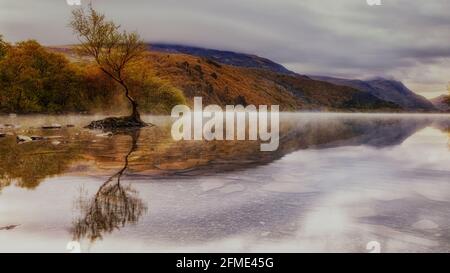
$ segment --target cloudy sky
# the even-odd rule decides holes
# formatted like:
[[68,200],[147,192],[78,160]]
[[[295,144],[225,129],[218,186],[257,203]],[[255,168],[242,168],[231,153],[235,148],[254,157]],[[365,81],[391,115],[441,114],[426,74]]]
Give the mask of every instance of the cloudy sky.
[[[152,42],[168,42],[253,53],[276,61],[301,74],[313,74],[362,79],[375,76],[393,77],[402,81],[412,90],[429,98],[445,93],[450,79],[450,0],[382,0],[382,6],[368,6],[365,0],[170,0],[92,0],[94,7],[100,10],[129,30],[137,30],[145,40]],[[0,0],[0,33],[13,42],[30,38],[36,39],[47,45],[58,45],[72,43],[76,41],[67,25],[72,7],[63,0]],[[89,1],[81,0],[84,5]]]

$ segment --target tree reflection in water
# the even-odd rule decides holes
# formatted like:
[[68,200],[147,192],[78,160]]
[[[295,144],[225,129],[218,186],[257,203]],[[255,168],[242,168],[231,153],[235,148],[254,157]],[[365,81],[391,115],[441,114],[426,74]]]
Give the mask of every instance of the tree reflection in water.
[[98,239],[102,239],[103,234],[110,233],[123,227],[128,224],[134,224],[138,222],[140,218],[147,210],[146,204],[138,197],[138,193],[129,186],[122,185],[121,178],[127,170],[130,156],[137,148],[137,141],[141,130],[134,130],[125,132],[132,137],[132,143],[129,152],[125,155],[123,167],[106,181],[98,190],[94,197],[87,199],[81,196],[77,203],[81,213],[81,217],[74,221],[74,225],[72,231],[74,239],[79,240],[86,238],[92,242]]

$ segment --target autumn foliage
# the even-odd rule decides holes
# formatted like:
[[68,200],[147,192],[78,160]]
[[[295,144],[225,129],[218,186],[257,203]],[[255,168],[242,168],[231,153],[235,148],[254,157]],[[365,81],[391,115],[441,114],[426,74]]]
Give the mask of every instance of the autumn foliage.
[[[79,62],[70,62],[67,56],[53,50],[49,50],[33,40],[20,42],[14,45],[9,44],[2,40],[0,35],[0,112],[7,113],[39,113],[108,112],[127,111],[131,109],[122,109],[126,99],[116,83],[102,72],[92,61],[86,60]],[[162,113],[168,113],[173,105],[185,102],[183,93],[169,84],[154,76],[145,62],[132,66],[125,72],[126,78],[132,88],[133,95],[141,104],[139,108],[141,112]]]

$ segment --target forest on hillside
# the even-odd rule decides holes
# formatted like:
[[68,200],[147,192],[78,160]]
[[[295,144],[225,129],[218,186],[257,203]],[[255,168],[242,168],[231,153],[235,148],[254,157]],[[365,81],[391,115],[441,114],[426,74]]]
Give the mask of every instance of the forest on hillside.
[[[36,113],[56,114],[61,113],[92,113],[125,112],[130,109],[123,109],[126,105],[125,98],[116,83],[108,77],[88,58],[81,56],[71,61],[66,55],[48,49],[34,40],[23,41],[13,44],[6,42],[0,35],[0,113],[19,113],[23,114]],[[170,113],[171,108],[175,105],[185,103],[185,98],[182,91],[156,76],[145,59],[131,65],[127,68],[125,77],[127,82],[130,86],[133,94],[139,102],[139,110],[144,113],[163,114]]]

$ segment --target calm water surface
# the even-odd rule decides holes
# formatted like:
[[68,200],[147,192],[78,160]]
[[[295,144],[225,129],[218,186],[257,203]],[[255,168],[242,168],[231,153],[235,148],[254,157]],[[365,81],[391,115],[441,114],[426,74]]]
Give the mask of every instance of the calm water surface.
[[[65,252],[68,241],[79,240],[83,252],[111,251],[192,252],[306,252],[367,252],[366,246],[369,241],[378,241],[382,252],[450,252],[450,115],[314,114],[282,114],[281,122],[280,147],[276,152],[259,152],[259,143],[246,141],[230,142],[172,141],[170,134],[170,119],[166,117],[145,117],[158,126],[108,136],[81,128],[97,116],[38,116],[0,117],[0,133],[7,133],[0,140],[0,251]],[[17,144],[15,135],[44,136],[43,140]],[[41,130],[40,126],[54,123],[63,124],[63,129]]]

